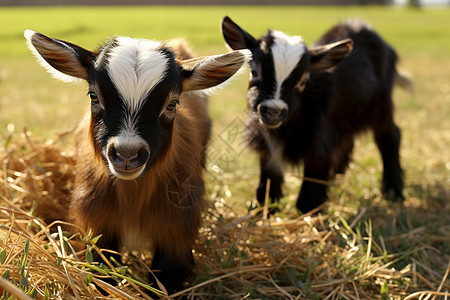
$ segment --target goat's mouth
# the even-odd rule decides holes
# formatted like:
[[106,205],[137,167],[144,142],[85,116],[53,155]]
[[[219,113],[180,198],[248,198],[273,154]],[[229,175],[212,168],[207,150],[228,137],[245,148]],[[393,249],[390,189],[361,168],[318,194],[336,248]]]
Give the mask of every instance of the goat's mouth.
[[284,121],[278,121],[280,122],[266,120],[261,117],[259,117],[259,119],[260,123],[266,127],[268,129],[275,129],[281,126],[283,122]]
[[143,172],[145,168],[145,164],[139,167],[132,169],[121,169],[111,164],[110,163],[109,168],[113,176],[123,180],[132,180],[138,178]]
[[281,126],[283,123],[285,119],[286,113],[285,111],[278,114],[266,113],[264,113],[260,111],[258,114],[258,118],[261,124],[267,128],[268,129],[275,129]]

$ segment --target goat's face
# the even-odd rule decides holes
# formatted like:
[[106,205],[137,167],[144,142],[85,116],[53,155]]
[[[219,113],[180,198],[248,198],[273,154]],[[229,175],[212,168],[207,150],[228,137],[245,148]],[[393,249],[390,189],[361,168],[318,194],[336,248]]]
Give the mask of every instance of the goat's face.
[[136,178],[147,168],[169,142],[172,123],[175,117],[182,85],[182,78],[179,66],[176,62],[171,51],[157,42],[120,37],[113,40],[100,51],[95,62],[93,75],[89,79],[89,93],[91,100],[91,135],[95,137],[94,141],[110,171],[116,177],[127,180]]
[[288,36],[282,32],[269,30],[264,36],[257,40],[227,17],[222,20],[222,30],[225,40],[232,49],[249,49],[253,55],[247,97],[249,109],[255,114],[263,125],[269,129],[278,128],[292,116],[301,104],[301,94],[306,86],[311,72],[328,69],[333,67],[350,53],[352,46],[352,41],[348,39],[328,45],[318,46],[308,50],[301,36]]
[[97,154],[101,156],[112,175],[120,179],[129,180],[135,179],[144,173],[158,156],[162,155],[170,143],[173,123],[175,119],[181,92],[208,89],[225,81],[237,72],[250,58],[250,53],[245,51],[235,51],[223,55],[178,61],[170,48],[160,42],[122,37],[114,38],[96,52],[92,52],[70,43],[50,38],[35,32],[27,31],[25,35],[29,42],[29,46],[44,66],[54,75],[67,81],[77,77],[88,81],[91,104],[91,119],[90,134]]
[[[308,79],[311,65],[310,60],[310,56],[303,41],[300,37],[290,37],[279,31],[270,31],[257,42],[257,46],[251,49],[254,54],[254,58],[251,63],[251,69],[249,82],[248,99],[248,105],[251,110],[258,114],[259,121],[269,128],[278,128],[297,108],[299,103],[297,94],[304,88],[306,80]],[[295,89],[298,84],[300,89]]]

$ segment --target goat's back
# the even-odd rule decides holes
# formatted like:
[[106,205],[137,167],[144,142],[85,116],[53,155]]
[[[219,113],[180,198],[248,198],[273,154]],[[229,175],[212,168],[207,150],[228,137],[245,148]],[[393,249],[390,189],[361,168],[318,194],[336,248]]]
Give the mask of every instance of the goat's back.
[[331,75],[320,74],[319,77],[328,76],[332,87],[329,99],[330,120],[339,132],[353,133],[364,129],[373,126],[374,122],[382,122],[384,116],[391,117],[393,107],[391,95],[396,69],[397,56],[395,52],[368,24],[360,20],[350,19],[335,26],[322,36],[316,45],[321,45],[331,43],[348,38],[353,39],[354,47],[350,55],[337,66]]

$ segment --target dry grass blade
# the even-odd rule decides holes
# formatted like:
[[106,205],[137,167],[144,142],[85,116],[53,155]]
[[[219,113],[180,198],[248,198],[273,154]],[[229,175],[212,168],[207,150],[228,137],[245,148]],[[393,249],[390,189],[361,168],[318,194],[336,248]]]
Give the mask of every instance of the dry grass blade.
[[74,296],[78,299],[80,299],[80,296],[77,289],[75,287],[71,273],[69,272],[67,267],[67,263],[64,259],[66,259],[66,255],[64,247],[65,243],[64,242],[64,236],[62,232],[62,230],[60,226],[57,227],[60,241],[61,249],[61,258],[63,259],[62,263],[64,270],[67,276],[67,278],[71,287],[73,292],[74,292]]
[[419,299],[425,299],[421,297],[427,296],[426,297],[427,300],[430,296],[436,296],[434,297],[440,296],[444,296],[446,300],[447,299],[448,299],[449,292],[442,292],[426,291],[422,291],[420,292],[416,292],[404,298],[404,300],[408,300],[418,298],[419,296]]
[[[447,265],[447,268],[445,273],[437,290],[437,292],[440,292],[442,289],[447,279],[450,272],[450,260]],[[436,296],[431,299],[435,300],[436,298]]]
[[0,278],[0,288],[1,290],[5,290],[12,295],[14,295],[17,299],[22,300],[29,300],[33,299],[12,283],[1,277]]

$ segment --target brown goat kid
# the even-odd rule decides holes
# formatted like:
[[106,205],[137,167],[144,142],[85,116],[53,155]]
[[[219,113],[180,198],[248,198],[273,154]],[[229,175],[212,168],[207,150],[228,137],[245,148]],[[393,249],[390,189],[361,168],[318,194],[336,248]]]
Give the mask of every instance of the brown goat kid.
[[[92,108],[76,130],[76,174],[69,215],[73,222],[86,231],[92,229],[95,235],[102,234],[99,246],[120,251],[122,247],[132,250],[141,250],[149,243],[154,254],[152,268],[158,278],[169,292],[180,291],[195,269],[192,250],[201,222],[203,195],[203,182],[202,177],[205,161],[205,150],[210,133],[210,120],[207,110],[207,98],[203,92],[192,92],[212,88],[227,80],[250,60],[250,51],[234,51],[226,54],[208,57],[189,59],[189,51],[181,44],[171,47],[167,44],[149,40],[141,40],[125,37],[115,37],[94,52],[89,51],[71,43],[51,38],[28,29],[25,33],[30,48],[44,67],[54,76],[65,81],[82,79],[88,82]],[[151,275],[150,282],[156,283]]]

